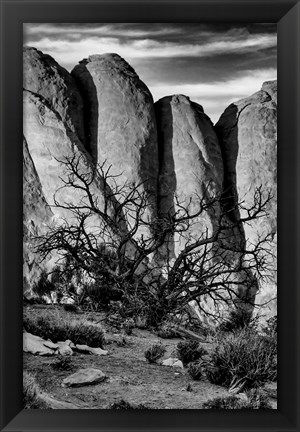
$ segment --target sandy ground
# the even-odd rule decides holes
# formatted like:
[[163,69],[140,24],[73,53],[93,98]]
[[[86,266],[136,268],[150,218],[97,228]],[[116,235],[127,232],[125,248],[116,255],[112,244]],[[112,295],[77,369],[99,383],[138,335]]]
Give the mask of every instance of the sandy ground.
[[[75,353],[72,357],[73,371],[57,371],[53,367],[56,357],[43,357],[25,353],[23,363],[24,369],[33,373],[42,390],[57,400],[73,403],[81,409],[109,409],[112,404],[122,399],[132,404],[141,404],[150,409],[201,409],[203,402],[219,396],[228,396],[228,392],[225,388],[214,385],[205,380],[195,381],[189,376],[187,370],[148,363],[144,356],[145,350],[155,343],[160,342],[166,347],[164,358],[175,357],[177,343],[183,339],[163,339],[148,330],[134,329],[130,336],[125,336],[126,344],[120,347],[123,335],[110,328],[106,328],[106,343],[105,347],[108,351],[108,356],[102,356]],[[74,388],[62,388],[62,380],[80,368],[100,368],[108,377],[106,381],[96,385]]]

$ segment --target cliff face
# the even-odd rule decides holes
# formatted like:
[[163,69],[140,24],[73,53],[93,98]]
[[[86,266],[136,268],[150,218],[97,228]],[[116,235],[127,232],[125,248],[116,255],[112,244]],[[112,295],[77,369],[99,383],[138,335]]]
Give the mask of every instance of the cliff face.
[[[149,220],[158,220],[168,214],[181,214],[184,210],[194,214],[199,207],[199,202],[215,195],[223,197],[222,204],[218,201],[210,211],[202,212],[182,236],[170,234],[156,258],[164,262],[168,253],[171,258],[177,257],[185,244],[215,230],[220,212],[228,211],[226,224],[239,222],[240,212],[231,210],[239,198],[249,207],[255,189],[262,184],[264,192],[268,187],[276,196],[276,116],[277,112],[276,83],[270,82],[264,84],[261,91],[228,107],[215,127],[204,112],[202,107],[183,95],[166,96],[154,104],[149,90],[125,60],[115,54],[94,55],[80,62],[70,74],[62,68],[50,57],[32,48],[26,48],[24,52],[24,225],[25,229],[24,250],[24,284],[27,290],[38,278],[42,267],[36,267],[29,237],[44,233],[44,226],[50,223],[59,224],[65,218],[68,223],[72,223],[72,213],[64,208],[53,207],[54,197],[61,203],[79,203],[85,200],[82,190],[66,187],[63,181],[68,179],[65,162],[73,158],[77,159],[79,172],[92,174],[91,190],[100,207],[104,205],[104,189],[103,178],[95,173],[95,164],[104,165],[105,170],[111,166],[110,175],[119,175],[111,180],[110,189],[139,186],[141,193],[146,194],[146,212],[144,216]],[[272,200],[267,209],[269,216],[241,229],[234,228],[234,235],[230,240],[237,243],[254,240],[257,235],[272,231],[272,249],[276,244],[276,201]],[[95,235],[100,236],[99,221],[95,215],[88,225]],[[151,234],[148,228],[136,232],[136,238],[146,238]],[[233,264],[241,255],[233,254],[230,258]],[[109,211],[114,212],[118,201],[114,200]],[[129,229],[130,210],[127,215],[127,228],[122,225],[123,230]],[[269,296],[271,290],[270,285],[266,290]],[[242,284],[238,289],[244,291]]]
[[41,183],[28,149],[28,146],[25,138],[23,138],[23,237],[23,254],[24,258],[23,267],[23,273],[24,293],[30,292],[34,284],[40,277],[43,270],[47,270],[49,266],[49,261],[41,262],[40,257],[34,252],[35,242],[34,238],[46,233],[49,226],[51,226],[53,214],[44,196]]
[[[239,201],[243,201],[245,207],[250,208],[253,203],[255,193],[260,187],[263,199],[267,199],[268,192],[272,197],[266,207],[267,216],[255,220],[244,225],[246,240],[249,247],[256,241],[270,233],[269,249],[274,254],[274,258],[267,261],[265,274],[272,277],[262,284],[255,301],[260,304],[268,301],[276,295],[276,262],[277,238],[277,106],[277,81],[264,83],[261,90],[249,97],[232,104],[225,110],[215,127],[223,153],[226,189],[235,190]],[[277,306],[273,302],[268,305],[270,311]],[[241,218],[246,217],[247,213],[241,209]],[[268,272],[268,268],[274,270]]]

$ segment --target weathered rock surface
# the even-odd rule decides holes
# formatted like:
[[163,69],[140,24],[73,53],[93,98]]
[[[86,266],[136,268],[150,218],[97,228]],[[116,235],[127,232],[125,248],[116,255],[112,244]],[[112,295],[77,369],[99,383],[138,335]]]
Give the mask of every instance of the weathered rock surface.
[[[267,216],[256,220],[244,226],[246,238],[249,245],[257,240],[259,236],[264,236],[269,232],[271,236],[269,249],[276,256],[269,259],[268,265],[276,269],[277,227],[277,201],[276,197],[277,191],[277,81],[264,83],[261,90],[249,97],[232,104],[225,110],[215,127],[221,144],[223,155],[226,187],[236,189],[239,201],[243,201],[245,207],[249,207],[253,204],[254,194],[258,187],[262,187],[263,198],[267,196],[267,190],[271,193],[273,197],[266,208]],[[271,299],[276,294],[276,276],[268,282],[262,285],[256,301],[262,303]],[[241,209],[241,216],[245,217],[247,213]],[[275,303],[268,305],[269,309],[276,307]]]
[[162,365],[167,366],[177,367],[183,369],[183,365],[182,361],[177,358],[175,358],[169,357],[171,358],[166,359],[161,362]]
[[84,132],[84,126],[83,101],[73,78],[70,73],[58,64],[51,56],[31,47],[23,47],[23,88],[41,96],[46,100],[51,108],[60,115],[62,121],[66,123],[72,132],[76,133],[78,138],[83,142],[85,141]]
[[[200,199],[206,196],[220,195],[222,191],[223,175],[223,162],[219,143],[211,122],[204,112],[202,107],[183,95],[175,95],[162,98],[155,104],[157,121],[160,165],[158,187],[158,211],[160,215],[180,211],[175,198],[192,213],[197,211]],[[211,234],[216,218],[204,212],[196,219],[196,223],[190,228],[187,234],[191,238],[196,239],[208,229]],[[187,240],[187,235],[183,241],[175,238],[175,250],[171,251],[177,255]]]
[[59,354],[62,356],[71,356],[73,355],[73,351],[71,347],[74,344],[69,340],[65,340],[67,341],[61,341],[57,342],[58,348],[58,350],[57,354]]
[[59,347],[51,342],[50,341],[50,346],[49,348],[49,343],[47,344],[45,340],[38,336],[36,336],[26,332],[24,332],[23,335],[23,350],[24,352],[28,352],[35,355],[48,356],[49,356],[55,355],[56,349]]
[[141,81],[135,72],[124,59],[116,54],[105,54],[101,55],[93,55],[82,61],[73,69],[72,74],[81,92],[84,102],[86,130],[88,138],[87,147],[99,165],[105,163],[106,169],[111,165],[110,174],[119,176],[115,179],[118,186],[122,187],[125,183],[131,186],[136,186],[142,183],[141,192],[146,191],[151,195],[147,201],[148,206],[147,216],[151,218],[156,216],[156,202],[158,163],[157,136],[154,110],[152,96],[145,84]]
[[75,373],[64,379],[62,385],[64,387],[77,387],[97,384],[104,381],[106,379],[106,375],[99,369],[89,368],[85,369],[81,369],[79,370]]
[[34,238],[45,233],[52,220],[53,214],[44,196],[41,183],[28,149],[28,146],[25,138],[23,138],[23,275],[24,293],[29,292],[34,284],[40,277],[43,271],[47,269],[48,262],[41,262],[40,256],[34,252],[35,243]]

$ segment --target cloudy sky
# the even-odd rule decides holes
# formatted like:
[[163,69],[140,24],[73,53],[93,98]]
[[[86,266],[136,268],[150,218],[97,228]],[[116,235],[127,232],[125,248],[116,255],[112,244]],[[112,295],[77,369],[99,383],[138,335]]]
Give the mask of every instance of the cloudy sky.
[[223,111],[232,102],[251,94],[260,89],[263,81],[276,79],[277,45],[276,24],[247,24],[161,23],[132,23],[128,24],[122,23],[38,24],[24,24],[24,45],[33,46],[50,55],[69,71],[81,60],[92,54],[99,54],[111,52],[117,53],[127,60],[150,89],[155,101],[164,96],[181,93],[186,95],[203,106],[206,112],[215,123]]

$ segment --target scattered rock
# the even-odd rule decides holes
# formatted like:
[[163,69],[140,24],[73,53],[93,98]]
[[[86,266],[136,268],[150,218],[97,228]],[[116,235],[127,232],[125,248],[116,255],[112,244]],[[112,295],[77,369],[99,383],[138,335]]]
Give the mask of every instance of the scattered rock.
[[161,364],[165,366],[179,367],[179,368],[183,369],[183,365],[182,361],[176,358],[174,358],[170,357],[170,358],[163,360]]
[[63,356],[69,356],[73,355],[73,351],[70,344],[75,345],[69,340],[62,342],[57,342],[58,348],[58,354],[62,355]]
[[63,380],[62,387],[78,387],[88,385],[92,385],[97,384],[104,381],[106,379],[106,375],[99,369],[89,368],[85,369],[81,369],[76,372]]
[[86,345],[76,344],[73,349],[76,351],[83,353],[93,354],[98,355],[107,355],[108,353],[108,351],[100,348],[96,348],[90,347]]
[[[54,344],[51,343],[53,342],[46,341],[40,337],[34,335],[30,333],[24,332],[23,335],[23,350],[24,352],[28,352],[35,355],[47,356],[51,356],[56,354],[55,353],[58,347],[58,345]],[[44,345],[48,343],[48,346]],[[49,346],[53,346],[50,349]]]

